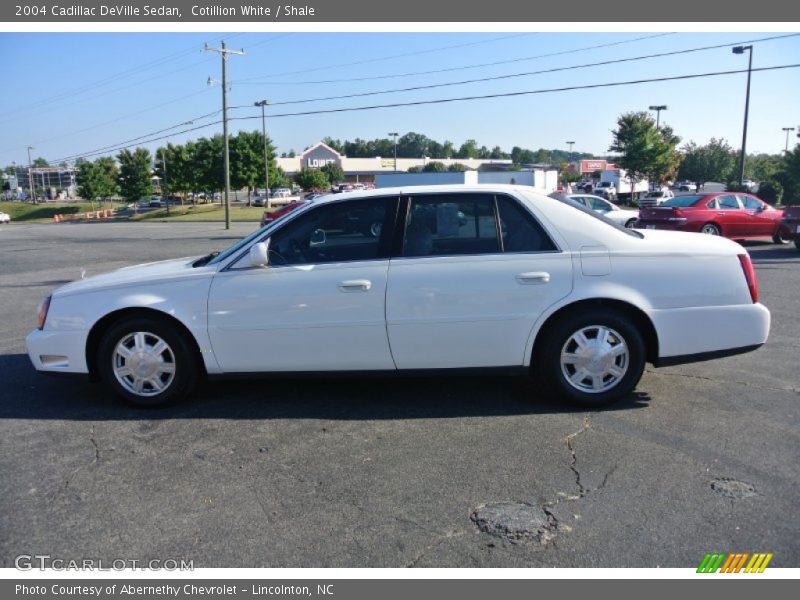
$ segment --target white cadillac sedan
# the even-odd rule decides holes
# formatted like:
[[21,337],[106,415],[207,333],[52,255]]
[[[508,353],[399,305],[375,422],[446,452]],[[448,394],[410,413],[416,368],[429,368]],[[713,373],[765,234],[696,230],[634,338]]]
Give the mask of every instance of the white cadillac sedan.
[[326,196],[257,231],[222,252],[131,267],[64,285],[41,303],[38,328],[26,338],[30,359],[39,371],[90,374],[133,403],[153,406],[185,398],[203,377],[225,374],[327,372],[516,372],[532,375],[539,385],[573,402],[588,405],[606,404],[630,393],[640,380],[646,362],[662,366],[752,351],[767,341],[770,312],[759,303],[756,277],[747,251],[728,239],[691,233],[629,230],[570,200],[549,198],[522,186],[461,186],[384,189]]

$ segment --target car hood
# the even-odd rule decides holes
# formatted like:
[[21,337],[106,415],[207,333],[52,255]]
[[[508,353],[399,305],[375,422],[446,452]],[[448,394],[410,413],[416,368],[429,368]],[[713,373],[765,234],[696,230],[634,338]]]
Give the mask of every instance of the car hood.
[[216,271],[215,267],[203,267],[193,268],[192,263],[200,257],[186,257],[182,258],[148,263],[126,267],[102,274],[74,281],[59,288],[54,292],[54,296],[70,295],[104,289],[147,283],[162,283],[173,280],[205,276]]

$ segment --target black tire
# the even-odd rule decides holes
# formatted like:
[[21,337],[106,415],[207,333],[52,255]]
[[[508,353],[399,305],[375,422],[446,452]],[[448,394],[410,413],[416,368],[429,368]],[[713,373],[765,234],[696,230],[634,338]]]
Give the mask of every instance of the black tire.
[[[773,237],[773,243],[778,244],[785,245],[791,243],[791,238],[789,238],[784,236],[780,227]],[[794,241],[797,243],[797,240]]]
[[795,237],[794,243],[797,249],[800,250],[800,237]]
[[[97,356],[97,371],[102,381],[119,396],[128,402],[141,407],[157,407],[175,403],[184,399],[193,391],[202,371],[201,360],[192,344],[178,328],[166,318],[143,316],[132,316],[117,321],[105,332],[99,344]],[[172,363],[172,374],[166,373],[156,375],[159,382],[166,387],[160,391],[151,383],[146,383],[141,393],[136,393],[132,388],[133,384],[125,377],[120,378],[127,383],[123,384],[117,374],[118,368],[125,368],[125,359],[117,355],[117,347],[125,340],[130,340],[137,332],[143,334],[145,344],[152,344],[160,338],[166,345],[166,350],[160,355],[162,364],[167,367]],[[124,361],[121,365],[117,361]]]
[[701,228],[700,232],[708,235],[721,236],[721,231],[719,226],[713,223],[705,223]]
[[[585,311],[565,315],[546,331],[546,337],[538,348],[532,367],[535,380],[545,386],[546,390],[573,404],[585,407],[596,407],[605,406],[617,401],[629,394],[640,381],[645,365],[646,351],[643,337],[630,317],[617,310],[592,308]],[[609,386],[597,391],[585,391],[569,381],[566,374],[570,372],[570,365],[562,365],[562,350],[570,351],[573,337],[579,331],[590,331],[599,326],[610,330],[609,337],[616,346],[621,342],[628,348],[623,368],[615,364],[615,368],[622,371],[622,376],[615,379],[613,375],[608,375],[608,380],[601,379],[601,386]],[[617,361],[623,357],[617,357],[610,360]],[[581,383],[592,376],[588,374]],[[577,365],[572,365],[575,370],[577,375]],[[588,341],[597,341],[590,337]]]

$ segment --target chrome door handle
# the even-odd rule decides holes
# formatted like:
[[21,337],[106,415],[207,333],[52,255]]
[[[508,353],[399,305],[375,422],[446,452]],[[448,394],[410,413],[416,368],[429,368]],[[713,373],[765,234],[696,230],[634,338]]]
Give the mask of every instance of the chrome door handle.
[[716,214],[720,216],[724,216],[726,213],[722,211],[718,211]]
[[524,285],[527,284],[539,284],[548,283],[550,280],[550,274],[547,272],[525,272],[517,275],[515,279],[519,283]]
[[356,280],[346,280],[338,284],[338,289],[343,292],[366,292],[370,290],[372,285],[370,280],[363,279]]

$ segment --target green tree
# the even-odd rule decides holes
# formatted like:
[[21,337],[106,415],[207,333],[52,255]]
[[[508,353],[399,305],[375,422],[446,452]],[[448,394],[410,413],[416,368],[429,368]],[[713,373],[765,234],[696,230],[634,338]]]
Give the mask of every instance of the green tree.
[[327,178],[331,186],[344,180],[345,178],[343,170],[339,164],[333,163],[328,163],[320,169],[324,174]]
[[[638,183],[649,177],[659,179],[677,162],[676,147],[680,140],[669,131],[666,135],[657,128],[653,119],[645,112],[630,112],[620,116],[617,122],[617,129],[613,131],[613,141],[608,150],[620,154],[615,160],[626,173],[626,177],[633,190]],[[631,198],[635,200],[635,192]]]
[[[235,189],[246,188],[248,193],[247,205],[250,206],[252,192],[259,184],[263,186],[265,174],[264,167],[264,138],[262,133],[257,131],[249,132],[242,131],[230,140],[231,186]],[[274,149],[267,137],[268,159],[269,170],[274,172],[276,168],[274,157]],[[272,186],[272,177],[270,177],[270,186]]]
[[800,204],[800,144],[797,144],[793,149],[785,153],[781,161],[779,169],[775,176],[776,180],[782,185],[784,193],[783,198],[783,203],[788,206]]
[[37,158],[33,160],[32,165],[34,167],[48,167],[50,166],[48,161],[42,157],[37,157]]
[[97,163],[81,158],[76,161],[77,170],[76,175],[77,193],[83,199],[90,202],[94,210],[94,202],[102,196],[103,186],[101,173]]
[[109,156],[100,157],[94,161],[99,175],[100,183],[100,196],[101,200],[109,199],[118,194],[120,189],[119,182],[119,178],[120,172],[117,164],[113,157]]
[[683,157],[678,170],[678,177],[694,182],[701,188],[707,182],[727,182],[735,168],[736,162],[736,156],[733,150],[724,139],[712,138],[706,146],[698,146],[692,141],[682,148]]
[[464,165],[460,163],[453,163],[448,166],[447,167],[447,171],[450,172],[464,172],[468,170],[468,168]]
[[117,156],[120,167],[119,183],[122,196],[129,202],[135,202],[152,193],[151,170],[152,159],[149,150],[142,148],[138,148],[132,152],[127,149],[121,151]]
[[210,193],[218,192],[224,188],[224,162],[223,158],[224,146],[222,135],[216,135],[210,138],[200,138],[196,143],[194,154],[195,180],[195,191],[203,191],[207,197]]
[[477,158],[479,153],[476,140],[472,139],[467,139],[460,147],[458,151],[455,156],[457,158]]
[[294,179],[296,184],[306,191],[330,189],[330,185],[329,181],[325,173],[320,170],[303,168],[295,174]]
[[431,161],[424,165],[421,172],[444,172],[448,169],[443,162],[437,161]]

